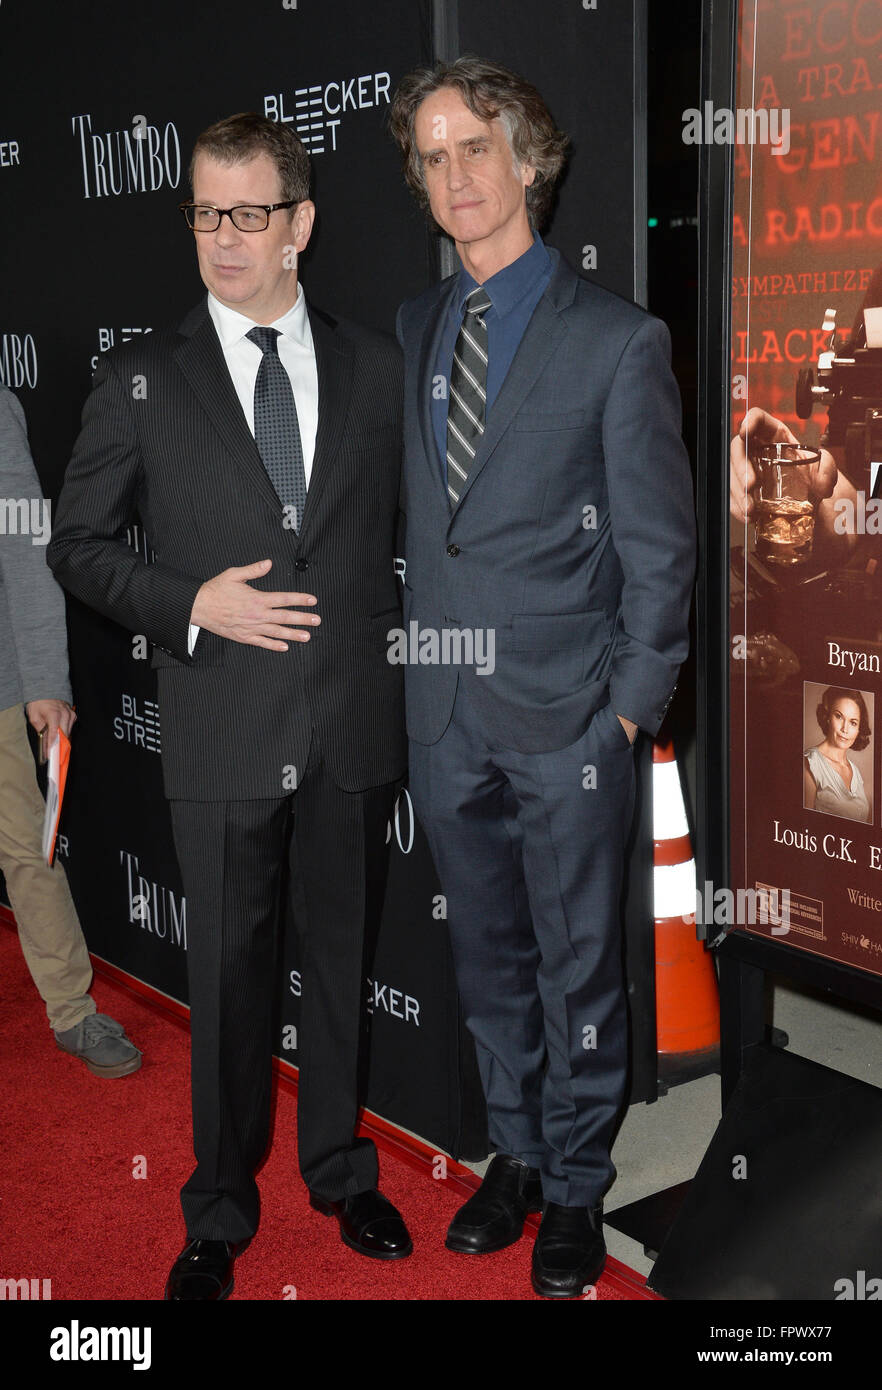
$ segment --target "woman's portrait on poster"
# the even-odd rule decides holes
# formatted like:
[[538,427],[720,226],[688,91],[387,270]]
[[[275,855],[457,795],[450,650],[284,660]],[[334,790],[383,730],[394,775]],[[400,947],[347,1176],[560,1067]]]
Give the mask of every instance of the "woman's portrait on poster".
[[[851,754],[859,753],[871,744],[872,732],[866,698],[861,691],[833,686],[823,690],[815,711],[815,718],[823,737],[820,743],[805,748],[803,769],[804,779],[804,808],[857,821],[871,821],[871,808],[861,771]],[[811,687],[806,687],[807,701]]]

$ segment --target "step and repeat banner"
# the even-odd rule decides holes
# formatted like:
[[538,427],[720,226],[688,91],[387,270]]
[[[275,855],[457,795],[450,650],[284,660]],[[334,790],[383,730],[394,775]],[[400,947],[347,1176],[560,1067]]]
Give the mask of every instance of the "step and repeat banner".
[[[477,4],[439,6],[407,0],[370,7],[357,0],[221,0],[207,7],[157,0],[148,7],[6,1],[0,10],[0,176],[5,274],[0,326],[0,379],[15,390],[25,409],[33,452],[46,496],[57,497],[95,365],[107,348],[181,319],[202,295],[191,236],[176,205],[190,194],[186,173],[192,144],[199,131],[224,115],[251,109],[292,124],[312,156],[317,223],[301,267],[306,294],[321,309],[391,332],[400,300],[419,293],[439,273],[438,241],[406,189],[386,123],[390,95],[408,68],[431,59],[436,36],[520,69],[541,87],[558,121],[573,137],[572,165],[549,240],[585,273],[631,298],[646,291],[634,277],[635,251],[645,236],[635,184],[634,89],[634,9],[620,6],[510,4],[502,14]],[[71,673],[78,714],[59,848],[91,950],[171,997],[186,1002],[187,903],[182,892],[161,781],[162,714],[147,651],[122,629],[69,599]],[[444,899],[405,788],[389,825],[390,883],[373,973],[364,988],[373,1037],[367,1105],[462,1157],[486,1153],[486,1126],[471,1045],[461,1026],[446,931]],[[300,979],[291,923],[280,945],[277,1053],[297,1065]],[[128,531],[128,543],[150,564],[151,538],[137,522]],[[541,59],[533,36],[542,17]]]
[[[877,726],[882,705],[882,404],[882,0],[747,0],[739,6],[736,95],[732,305],[731,752],[733,881],[757,895],[756,916],[747,929],[847,965],[882,975],[882,743]],[[751,490],[746,519],[742,515],[746,465]],[[722,131],[722,113],[705,113]],[[747,431],[735,437],[747,411]]]

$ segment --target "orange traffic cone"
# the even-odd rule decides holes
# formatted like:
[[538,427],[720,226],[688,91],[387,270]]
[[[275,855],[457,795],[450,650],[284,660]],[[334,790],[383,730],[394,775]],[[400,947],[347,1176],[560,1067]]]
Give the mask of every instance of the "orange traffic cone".
[[661,1089],[719,1070],[719,990],[711,953],[695,936],[696,877],[695,866],[673,743],[654,743],[653,754],[654,889],[658,1075]]

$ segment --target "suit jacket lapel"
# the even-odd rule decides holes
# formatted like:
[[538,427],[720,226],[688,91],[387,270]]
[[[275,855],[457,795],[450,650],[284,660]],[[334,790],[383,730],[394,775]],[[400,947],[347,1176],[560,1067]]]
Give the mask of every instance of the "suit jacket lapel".
[[257,490],[278,515],[279,501],[247,424],[224,357],[222,348],[207,308],[207,302],[203,301],[180,325],[181,340],[174,351],[176,360],[246,481]]
[[518,409],[568,332],[561,310],[573,301],[578,277],[561,257],[545,291],[534,310],[502,386],[490,410],[486,427],[451,521],[459,514],[470,489],[510,425]]
[[446,474],[446,460],[439,459],[432,417],[432,395],[437,357],[445,320],[455,294],[458,276],[453,274],[440,288],[439,300],[427,316],[420,348],[419,366],[416,379],[419,396],[417,407],[423,441],[424,454],[445,509],[449,511],[449,500],[444,481]]
[[348,413],[353,371],[353,348],[349,341],[331,328],[325,319],[307,305],[315,352],[318,380],[318,422],[315,451],[303,519],[299,536],[301,540],[314,518],[326,480],[336,458]]

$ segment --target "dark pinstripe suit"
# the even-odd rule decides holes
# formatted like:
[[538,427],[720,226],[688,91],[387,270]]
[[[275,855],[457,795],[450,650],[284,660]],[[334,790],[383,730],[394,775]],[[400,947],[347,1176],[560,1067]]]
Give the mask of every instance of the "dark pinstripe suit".
[[[318,371],[319,417],[313,468],[300,535],[281,526],[279,503],[241,410],[205,300],[174,331],[152,333],[101,358],[56,513],[48,560],[61,583],[89,605],[153,642],[162,723],[163,773],[188,905],[195,1142],[198,1166],[182,1195],[189,1235],[239,1240],[256,1229],[258,1208],[252,1173],[267,1141],[274,926],[287,861],[300,904],[303,981],[300,1116],[300,1166],[311,1188],[332,1200],[375,1185],[376,1159],[372,1146],[352,1142],[366,900],[378,891],[390,792],[406,766],[400,667],[388,664],[386,632],[400,622],[400,600],[392,566],[400,464],[401,358],[392,338],[309,311]],[[313,592],[322,621],[307,644],[291,643],[284,653],[229,641],[202,629],[191,659],[187,650],[189,615],[201,584],[224,570],[267,558],[274,564],[257,588]],[[138,514],[156,554],[148,566],[119,534]]]

